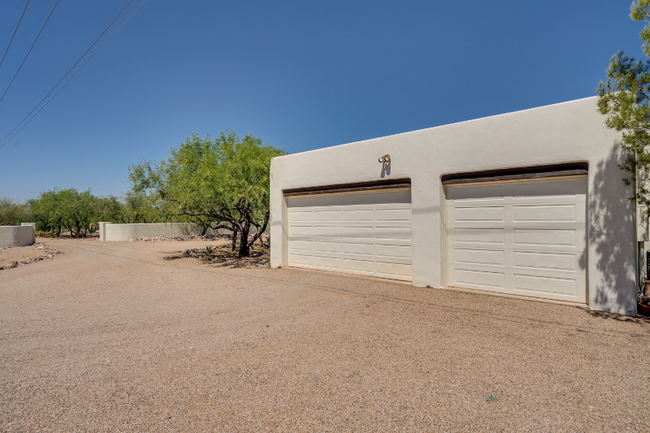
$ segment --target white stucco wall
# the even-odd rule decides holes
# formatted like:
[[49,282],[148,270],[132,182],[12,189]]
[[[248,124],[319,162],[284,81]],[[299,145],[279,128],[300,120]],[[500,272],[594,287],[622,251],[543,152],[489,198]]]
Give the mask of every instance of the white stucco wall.
[[[634,315],[636,311],[636,229],[634,207],[627,198],[631,193],[621,180],[625,176],[618,167],[618,133],[606,127],[603,116],[597,111],[597,98],[593,97],[548,106],[337,146],[275,158],[271,162],[271,267],[287,266],[287,247],[286,202],[281,191],[285,189],[410,177],[412,188],[413,254],[413,285],[420,286],[444,287],[446,263],[444,218],[445,200],[441,179],[444,174],[570,162],[587,161],[589,165],[588,184],[588,249],[584,262],[587,269],[589,306],[596,309]],[[390,173],[385,173],[377,159],[387,153],[391,155]]]
[[20,226],[0,226],[0,248],[5,248],[15,246],[27,246],[35,243],[35,233],[34,226],[30,225],[24,225]]
[[[125,241],[142,237],[174,236],[185,235],[199,235],[203,232],[193,224],[181,223],[146,223],[124,224],[114,224],[107,222],[99,222],[99,241]],[[209,229],[207,234],[217,234],[224,231],[217,231]]]

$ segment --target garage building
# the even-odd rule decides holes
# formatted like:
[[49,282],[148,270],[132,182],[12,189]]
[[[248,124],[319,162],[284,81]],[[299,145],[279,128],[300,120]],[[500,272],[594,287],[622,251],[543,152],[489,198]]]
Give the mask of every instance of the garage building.
[[639,248],[645,235],[637,226],[635,207],[628,199],[633,191],[621,181],[626,174],[619,169],[619,133],[606,127],[595,97],[275,158],[271,165],[271,267],[290,266],[410,281],[415,286],[438,288],[445,287],[572,302],[600,310],[635,315],[639,274]]

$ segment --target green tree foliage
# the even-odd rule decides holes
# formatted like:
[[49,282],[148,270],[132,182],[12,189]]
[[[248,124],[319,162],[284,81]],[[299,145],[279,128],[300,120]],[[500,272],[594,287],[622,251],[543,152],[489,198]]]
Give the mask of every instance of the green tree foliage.
[[121,197],[111,195],[107,197],[98,198],[97,205],[97,212],[101,221],[130,224],[133,223],[147,223],[168,222],[174,220],[173,215],[165,211],[164,204],[155,194],[147,194],[143,191],[137,192],[133,191],[129,191]]
[[37,199],[33,199],[29,201],[32,211],[37,223],[37,230],[51,231],[60,234],[62,230],[69,230],[72,237],[84,237],[97,230],[97,210],[98,200],[89,190],[80,192],[73,188],[63,189],[56,188],[40,193]]
[[158,163],[144,160],[134,166],[129,167],[129,180],[133,183],[133,192],[155,191],[166,204],[169,211],[185,217],[207,229],[225,229],[233,232],[233,249],[238,238],[240,257],[248,256],[252,245],[267,228],[269,217],[269,174],[271,158],[286,154],[284,150],[263,144],[260,139],[249,134],[241,139],[229,130],[212,139],[208,136],[201,138],[195,133],[176,148],[170,148],[170,154],[167,159]]
[[28,222],[32,219],[31,208],[26,204],[20,203],[8,197],[0,197],[0,226],[7,225],[18,225],[23,222]]
[[156,196],[148,195],[143,192],[129,192],[121,198],[112,195],[107,197],[95,197],[90,190],[80,192],[73,188],[62,189],[55,188],[51,190],[41,192],[37,198],[28,201],[30,207],[37,224],[37,229],[54,232],[59,236],[62,230],[69,231],[73,237],[85,237],[98,229],[98,222],[103,221],[115,223],[140,223],[163,222],[171,221],[171,215],[160,208],[161,201]]
[[[636,187],[635,195],[630,198],[646,209],[646,218],[650,207],[650,153],[648,149],[650,142],[650,60],[636,60],[620,51],[612,57],[607,72],[607,81],[600,83],[597,91],[599,98],[598,105],[601,112],[607,116],[606,122],[609,127],[622,132],[621,148],[624,154],[624,160],[619,166],[630,175],[623,180],[627,185],[634,183]],[[631,18],[636,21],[643,21],[647,24],[640,33],[646,57],[650,58],[650,0],[636,0],[631,7]]]

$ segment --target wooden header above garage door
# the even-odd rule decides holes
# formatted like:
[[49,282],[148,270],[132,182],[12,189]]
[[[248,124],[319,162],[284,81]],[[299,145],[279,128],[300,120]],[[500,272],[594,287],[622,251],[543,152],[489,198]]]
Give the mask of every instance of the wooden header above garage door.
[[557,164],[522,167],[459,173],[448,174],[441,176],[442,185],[483,182],[528,179],[534,179],[550,177],[578,175],[586,175],[588,172],[588,162],[573,162]]
[[402,178],[400,179],[394,179],[375,181],[351,183],[300,188],[288,189],[283,190],[284,196],[313,195],[318,194],[339,193],[365,191],[385,189],[407,188],[411,188],[411,179],[407,178]]

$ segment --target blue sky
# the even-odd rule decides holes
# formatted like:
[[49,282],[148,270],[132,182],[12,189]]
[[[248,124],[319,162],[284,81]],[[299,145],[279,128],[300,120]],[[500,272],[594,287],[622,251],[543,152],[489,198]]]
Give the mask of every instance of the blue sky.
[[[95,195],[119,194],[128,190],[127,167],[142,159],[165,159],[168,148],[184,141],[191,132],[216,134],[227,128],[242,136],[250,132],[269,143],[293,153],[592,96],[613,54],[620,49],[641,58],[639,31],[643,25],[629,19],[630,0],[464,1],[246,1],[148,0],[71,82],[36,118],[0,150],[0,195],[25,200],[55,186],[91,189]],[[129,0],[61,0],[0,107],[0,137],[4,136],[38,103],[121,10]],[[57,0],[32,0],[0,72],[0,94],[6,88]],[[4,53],[27,0],[7,0],[0,2],[0,56]],[[142,1],[134,0],[118,23]]]

